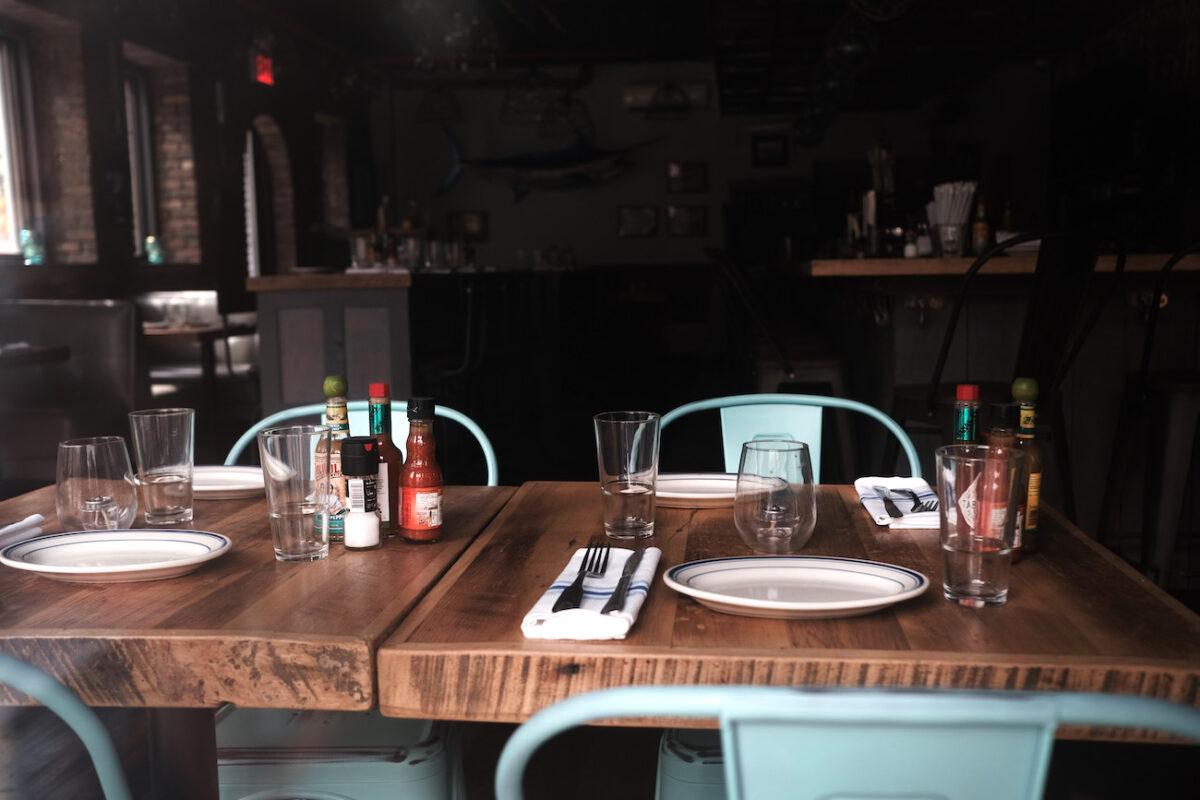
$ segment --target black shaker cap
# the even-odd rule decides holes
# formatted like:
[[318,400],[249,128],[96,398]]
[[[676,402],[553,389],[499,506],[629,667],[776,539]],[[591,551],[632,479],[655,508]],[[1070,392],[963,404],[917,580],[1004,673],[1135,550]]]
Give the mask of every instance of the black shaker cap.
[[341,441],[341,466],[342,474],[346,476],[355,476],[374,475],[378,473],[379,457],[378,443],[374,437],[368,436],[352,436]]
[[409,420],[433,420],[435,413],[435,405],[433,397],[413,397],[408,400],[407,407],[407,416]]

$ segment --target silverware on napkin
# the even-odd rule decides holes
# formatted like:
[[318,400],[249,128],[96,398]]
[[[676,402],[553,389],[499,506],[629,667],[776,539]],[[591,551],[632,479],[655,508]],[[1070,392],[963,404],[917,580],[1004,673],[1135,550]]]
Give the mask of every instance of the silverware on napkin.
[[618,583],[609,599],[601,610],[601,614],[607,614],[613,611],[620,611],[624,609],[628,589],[634,574],[641,561],[645,550],[637,549],[627,558]]
[[878,496],[882,499],[885,510],[892,518],[902,518],[904,514],[889,497],[889,490],[885,487],[876,485],[872,487]]

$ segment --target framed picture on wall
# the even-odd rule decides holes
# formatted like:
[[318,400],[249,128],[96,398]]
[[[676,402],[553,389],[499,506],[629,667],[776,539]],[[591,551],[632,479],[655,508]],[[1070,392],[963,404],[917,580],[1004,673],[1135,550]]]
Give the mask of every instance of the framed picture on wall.
[[707,162],[701,161],[693,161],[671,160],[666,163],[667,193],[674,194],[705,193],[708,189],[708,175]]
[[751,141],[751,161],[753,167],[779,167],[786,166],[789,161],[789,145],[788,136],[784,133],[772,133],[753,134]]
[[695,205],[688,206],[668,205],[665,210],[667,235],[674,237],[703,237],[707,235],[707,207]]
[[453,210],[448,212],[448,231],[451,238],[466,242],[485,242],[488,238],[488,216],[486,211],[478,210]]
[[643,238],[656,236],[658,232],[658,209],[654,206],[619,206],[618,211],[618,228],[617,233],[619,238]]

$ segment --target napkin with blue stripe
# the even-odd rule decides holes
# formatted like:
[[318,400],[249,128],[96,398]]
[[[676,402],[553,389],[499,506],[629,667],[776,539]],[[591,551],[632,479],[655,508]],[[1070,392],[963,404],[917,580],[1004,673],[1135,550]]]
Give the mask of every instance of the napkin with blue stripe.
[[[926,481],[920,478],[902,477],[864,477],[856,480],[854,485],[861,502],[877,525],[888,526],[893,530],[910,529],[937,529],[940,525],[939,514],[937,510],[915,513],[911,511],[914,504],[912,499],[905,490],[915,491],[921,501],[936,500],[936,495]],[[887,513],[883,501],[875,490],[876,485],[888,489],[890,499],[904,513],[901,518],[893,518]]]
[[632,549],[614,548],[610,551],[608,567],[604,577],[586,577],[583,586],[583,599],[580,607],[553,612],[552,608],[559,596],[577,577],[586,548],[577,550],[563,570],[522,620],[521,628],[526,639],[599,640],[623,639],[633,625],[646,598],[661,557],[661,549],[649,546],[632,577],[623,610],[603,614],[599,613],[616,588],[626,561],[634,553]]

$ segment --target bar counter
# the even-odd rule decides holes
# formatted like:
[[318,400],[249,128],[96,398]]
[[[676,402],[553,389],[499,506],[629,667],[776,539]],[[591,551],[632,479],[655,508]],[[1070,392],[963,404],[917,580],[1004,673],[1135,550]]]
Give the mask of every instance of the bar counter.
[[[815,259],[808,263],[805,272],[815,278],[963,276],[974,261],[974,257],[948,257],[940,258]],[[989,261],[979,274],[1000,275],[1025,275],[1035,273],[1037,253],[1024,253],[1015,255],[1001,255]],[[1156,273],[1167,260],[1169,254],[1132,254],[1127,257],[1126,273]],[[1174,272],[1200,272],[1200,256],[1186,257],[1174,267]],[[1115,255],[1101,255],[1097,263],[1096,272],[1111,273],[1115,270],[1116,259]]]

